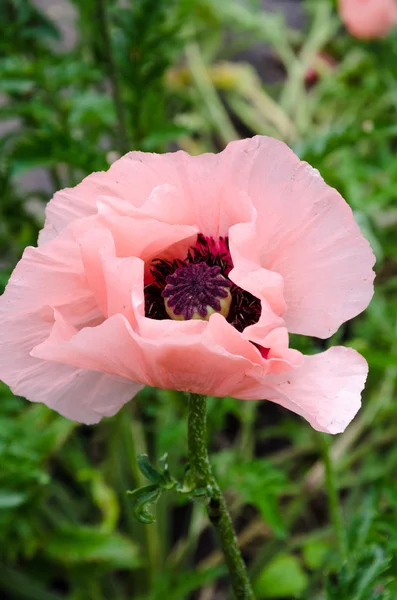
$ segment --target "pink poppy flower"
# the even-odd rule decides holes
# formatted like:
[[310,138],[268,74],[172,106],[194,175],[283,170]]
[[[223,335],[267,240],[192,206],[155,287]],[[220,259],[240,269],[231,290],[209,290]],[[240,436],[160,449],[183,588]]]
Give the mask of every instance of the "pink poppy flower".
[[37,248],[27,248],[0,300],[0,377],[20,396],[44,403],[71,419],[89,424],[114,414],[145,385],[248,400],[269,399],[305,417],[315,429],[335,433],[342,431],[357,412],[367,373],[367,363],[355,350],[338,346],[310,357],[288,347],[288,332],[327,338],[345,321],[359,314],[368,304],[373,292],[373,254],[356,223],[351,210],[336,190],[327,186],[317,171],[299,159],[283,142],[260,136],[230,143],[223,152],[192,157],[183,152],[161,155],[131,152],[113,164],[109,171],[91,174],[76,187],[58,192],[48,205],[46,222]]
[[368,39],[386,36],[390,30],[397,25],[397,0],[339,0],[339,10],[340,16],[346,27],[351,34],[357,38]]

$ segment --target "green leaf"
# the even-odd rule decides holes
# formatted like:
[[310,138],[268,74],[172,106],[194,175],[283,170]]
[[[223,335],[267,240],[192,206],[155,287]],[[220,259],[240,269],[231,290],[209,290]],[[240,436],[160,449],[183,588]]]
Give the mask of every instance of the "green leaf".
[[0,92],[8,94],[25,94],[33,91],[35,85],[33,81],[16,79],[0,79]]
[[137,546],[128,538],[118,533],[109,533],[96,526],[70,526],[57,531],[47,542],[44,549],[47,556],[54,560],[71,565],[77,565],[83,563],[105,563],[112,568],[135,569],[140,563]]
[[204,588],[218,578],[226,574],[226,569],[223,565],[219,567],[215,567],[201,571],[197,570],[180,571],[180,572],[163,571],[160,577],[155,577],[151,591],[143,596],[139,596],[138,600],[164,600],[165,597],[168,600],[180,600],[188,598],[192,592],[200,588]]
[[391,551],[389,556],[383,547],[374,545],[370,546],[366,545],[361,548],[360,556],[352,557],[354,568],[348,568],[347,564],[341,568],[336,577],[330,578],[326,584],[327,600],[392,600],[388,592],[389,584],[395,581],[394,577],[389,577],[392,573],[390,569],[391,564]]
[[138,464],[139,468],[145,477],[152,483],[161,486],[165,481],[163,474],[152,466],[148,459],[148,456],[145,454],[140,454],[137,459]]
[[329,544],[322,540],[310,540],[304,545],[302,549],[304,561],[307,566],[311,569],[315,570],[319,568],[324,564],[324,560],[330,549]]
[[90,482],[93,499],[95,503],[101,511],[103,515],[103,519],[101,526],[104,530],[113,531],[117,525],[120,509],[117,496],[115,492],[106,482],[101,472],[98,470],[88,468],[82,470],[79,474],[79,479],[82,481],[86,481]]
[[263,570],[255,583],[255,590],[259,599],[264,598],[297,598],[303,593],[307,586],[309,581],[307,574],[303,570],[297,557],[289,554],[279,554]]
[[104,126],[114,126],[114,122],[115,118],[113,105],[109,97],[103,94],[91,91],[84,91],[80,93],[74,93],[70,101],[70,105],[69,124],[71,128],[91,126],[97,127]]
[[36,580],[22,571],[21,568],[13,569],[2,565],[0,571],[0,586],[2,591],[9,592],[10,596],[5,597],[14,598],[20,600],[63,600],[64,596],[53,592],[48,591],[42,583]]
[[154,151],[158,148],[163,144],[166,144],[179,138],[183,136],[191,135],[192,131],[186,127],[182,127],[177,125],[171,125],[165,124],[162,129],[158,129],[145,138],[142,143],[142,149],[146,151]]
[[277,469],[267,461],[263,459],[246,461],[236,461],[234,456],[223,453],[217,456],[220,463],[224,459],[227,459],[223,467],[227,476],[222,485],[227,485],[231,481],[245,502],[256,506],[265,521],[273,530],[276,535],[280,537],[284,537],[286,533],[285,528],[285,523],[281,515],[278,504],[278,496],[284,488],[285,482],[285,476],[283,472]]
[[162,491],[161,487],[154,485],[148,485],[133,491],[127,491],[127,494],[133,499],[133,511],[135,516],[141,523],[148,524],[155,522],[155,519],[148,509],[148,506],[157,502],[161,495]]
[[11,490],[1,489],[0,492],[0,510],[14,508],[23,504],[27,497],[25,493],[15,492]]

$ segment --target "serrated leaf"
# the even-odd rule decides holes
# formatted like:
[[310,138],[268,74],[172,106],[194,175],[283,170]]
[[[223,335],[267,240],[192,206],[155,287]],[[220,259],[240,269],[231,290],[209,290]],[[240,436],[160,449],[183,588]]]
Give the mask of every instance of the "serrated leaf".
[[148,459],[148,457],[145,453],[138,456],[137,460],[139,468],[144,476],[152,483],[161,486],[165,481],[163,474],[152,466]]
[[133,491],[127,491],[127,494],[132,498],[133,504],[133,511],[135,516],[141,523],[148,524],[155,522],[155,519],[149,511],[148,506],[157,502],[161,495],[162,491],[161,487],[154,485],[148,485]]

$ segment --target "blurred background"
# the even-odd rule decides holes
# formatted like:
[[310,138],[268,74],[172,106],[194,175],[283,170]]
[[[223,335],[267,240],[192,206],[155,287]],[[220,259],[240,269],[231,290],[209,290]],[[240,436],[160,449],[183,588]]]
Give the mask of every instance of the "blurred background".
[[[368,41],[355,39],[343,27],[333,0],[0,0],[0,280],[3,287],[26,245],[35,245],[45,206],[55,190],[78,183],[88,173],[106,168],[128,149],[162,152],[181,148],[193,154],[220,150],[231,140],[260,133],[284,140],[345,196],[377,256],[377,292],[368,310],[325,343],[292,335],[291,344],[309,354],[339,342],[363,352],[371,367],[362,410],[345,434],[328,440],[298,417],[270,403],[214,399],[209,402],[210,446],[217,475],[225,491],[258,598],[317,600],[392,600],[397,598],[397,339],[397,158],[397,33]],[[153,508],[157,522],[146,526],[136,520],[126,491],[145,483],[136,465],[135,454],[146,451],[154,462],[167,451],[172,475],[182,479],[185,462],[186,399],[182,394],[146,389],[116,416],[94,427],[78,426],[40,405],[31,404],[0,387],[0,598],[7,600],[225,600],[229,597],[225,568],[209,530],[203,505],[190,503],[170,493]],[[326,491],[325,466],[332,460],[338,478],[346,540],[337,539]],[[349,564],[342,567],[341,547],[347,543]]]

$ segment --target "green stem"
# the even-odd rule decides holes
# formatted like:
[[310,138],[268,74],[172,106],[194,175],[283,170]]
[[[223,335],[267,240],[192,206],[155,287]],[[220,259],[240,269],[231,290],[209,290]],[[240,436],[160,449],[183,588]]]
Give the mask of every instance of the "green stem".
[[[158,527],[158,525],[155,521],[150,527],[145,526],[142,528],[144,533],[147,555],[147,564],[149,583],[152,586],[159,570],[162,552]],[[142,421],[139,415],[135,414],[129,424],[131,434],[129,438],[133,447],[133,451],[136,458],[140,454],[148,454]],[[132,461],[134,464],[134,473],[137,482],[137,486],[141,486],[145,484],[142,474],[137,467],[136,459]]]
[[[132,487],[131,482],[135,488],[145,484],[143,476],[138,467],[136,457],[142,453],[147,453],[146,443],[140,415],[132,412],[132,403],[128,403],[118,414],[114,421],[114,432],[110,442],[110,447],[112,459],[109,466],[112,477],[117,477],[119,489],[125,490]],[[159,562],[161,555],[157,524],[155,523],[149,527],[138,523],[132,513],[130,501],[126,493],[122,493],[122,500],[127,518],[130,537],[142,545],[147,559],[144,564],[145,577],[137,577],[136,582],[139,589],[136,593],[147,593],[152,586],[159,569]],[[134,402],[135,408],[138,402]]]
[[105,0],[96,0],[99,33],[102,39],[105,57],[112,95],[117,117],[118,133],[118,150],[124,155],[129,149],[129,144],[127,134],[127,126],[124,108],[113,52],[105,2]]
[[252,459],[254,451],[254,440],[253,429],[257,407],[257,403],[253,401],[243,403],[242,410],[240,442],[239,443],[239,449],[241,456],[248,460]]
[[330,452],[330,443],[326,435],[321,435],[322,453],[325,472],[325,484],[327,489],[329,509],[330,515],[335,532],[338,546],[338,550],[343,562],[347,564],[348,560],[347,540],[339,498],[338,489],[335,471]]
[[232,521],[220,488],[212,472],[207,451],[207,422],[206,399],[203,395],[189,394],[188,423],[188,453],[190,472],[197,488],[207,488],[209,496],[207,510],[209,518],[215,530],[222,549],[236,599],[241,600],[254,600],[254,596],[244,563],[238,545]]
[[206,110],[214,128],[219,134],[224,144],[226,144],[233,140],[238,139],[239,136],[234,127],[225,109],[213,84],[210,79],[198,45],[191,43],[186,48],[186,55],[192,78],[201,97],[201,100]]

